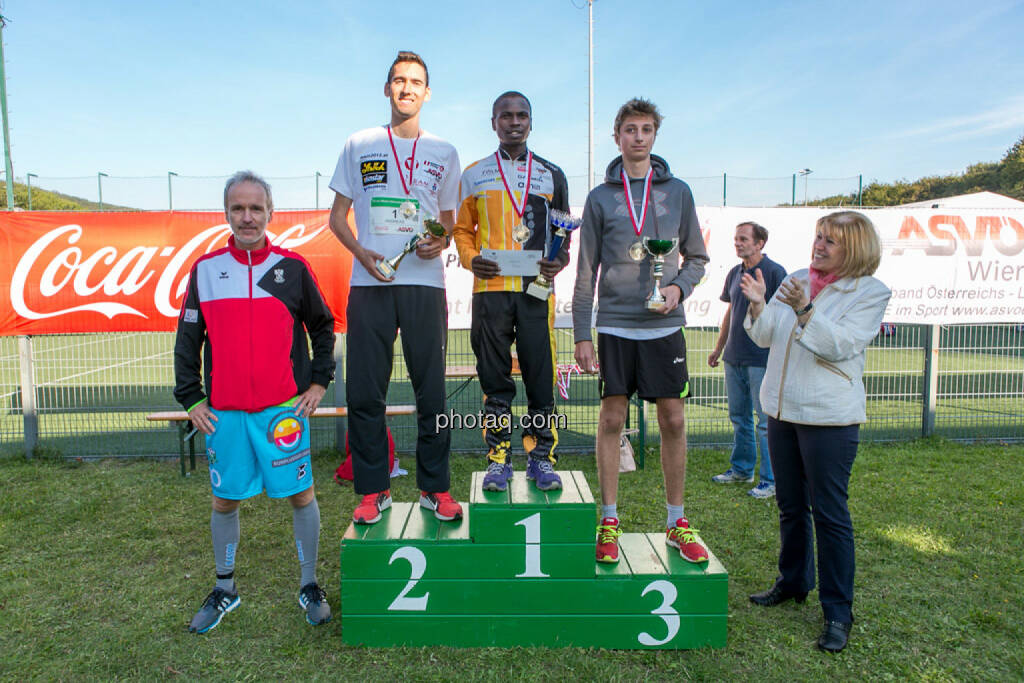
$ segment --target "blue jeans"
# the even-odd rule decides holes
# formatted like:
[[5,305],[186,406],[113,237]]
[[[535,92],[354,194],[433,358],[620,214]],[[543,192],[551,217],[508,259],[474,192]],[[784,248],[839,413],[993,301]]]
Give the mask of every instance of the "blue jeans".
[[[774,479],[768,447],[766,418],[760,403],[759,392],[766,368],[754,366],[737,366],[724,362],[729,415],[734,431],[734,444],[730,459],[731,469],[742,476],[750,476],[757,462],[758,446],[761,454],[760,481],[772,484]],[[757,415],[756,438],[753,415],[755,411]]]

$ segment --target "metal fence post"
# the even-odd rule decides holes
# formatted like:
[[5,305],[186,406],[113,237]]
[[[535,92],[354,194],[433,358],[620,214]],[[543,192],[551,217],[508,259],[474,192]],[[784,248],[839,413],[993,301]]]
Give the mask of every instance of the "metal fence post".
[[[335,334],[335,369],[334,392],[334,406],[345,406],[347,401],[345,392],[344,367],[344,348],[345,336],[341,334]],[[336,448],[344,459],[347,424],[347,417],[339,417],[336,421]]]
[[37,174],[31,173],[26,173],[26,179],[28,198],[28,209],[29,211],[33,210],[32,197],[32,192],[31,181],[33,177],[38,178]]
[[863,178],[863,174],[858,175],[858,206],[863,206],[862,198]]
[[727,174],[723,172],[723,207],[727,206]]
[[925,327],[925,338],[924,342],[925,362],[922,391],[922,436],[929,436],[933,434],[935,429],[938,386],[938,372],[941,325],[931,325]]
[[795,202],[796,180],[796,173],[792,173],[792,187],[791,202],[791,206],[795,206]]
[[31,458],[38,439],[38,421],[33,373],[32,346],[31,337],[23,335],[19,337],[19,359],[24,438],[26,457]]
[[177,173],[172,171],[168,171],[168,210],[173,211],[172,179],[174,177],[178,175]]

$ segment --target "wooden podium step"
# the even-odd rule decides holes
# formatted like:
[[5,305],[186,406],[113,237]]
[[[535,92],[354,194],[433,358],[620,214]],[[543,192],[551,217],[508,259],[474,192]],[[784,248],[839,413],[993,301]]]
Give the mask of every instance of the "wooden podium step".
[[520,471],[504,494],[481,492],[482,473],[474,473],[473,493],[464,519],[455,524],[441,522],[414,503],[395,503],[375,526],[350,525],[341,544],[342,637],[346,644],[473,647],[494,646],[601,647],[622,649],[724,647],[726,641],[728,573],[712,553],[708,563],[697,565],[682,560],[675,549],[666,547],[662,533],[626,533],[620,539],[621,558],[619,564],[607,565],[594,562],[595,504],[581,472],[560,472],[564,487],[560,492],[538,492]]

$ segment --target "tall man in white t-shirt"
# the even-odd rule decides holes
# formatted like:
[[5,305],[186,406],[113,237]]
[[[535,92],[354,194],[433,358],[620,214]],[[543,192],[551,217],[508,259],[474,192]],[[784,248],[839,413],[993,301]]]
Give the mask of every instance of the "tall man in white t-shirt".
[[[449,242],[457,208],[460,170],[457,152],[451,144],[420,129],[418,114],[430,95],[428,67],[417,53],[400,51],[389,70],[384,92],[391,106],[390,124],[358,131],[346,141],[330,184],[336,195],[330,217],[330,228],[354,257],[347,311],[348,331],[346,386],[349,414],[349,444],[352,454],[355,491],[363,497],[352,516],[357,524],[373,524],[391,504],[385,412],[386,393],[392,370],[394,341],[401,328],[403,352],[417,403],[417,482],[421,491],[420,504],[445,521],[462,519],[462,507],[450,496],[450,430],[437,428],[436,416],[445,413],[446,399],[444,383],[447,318],[443,265],[439,256]],[[423,240],[389,279],[376,270],[376,263],[399,253],[413,235],[421,232],[425,217],[437,218],[449,235]],[[350,206],[354,208],[358,239],[352,232],[346,220]]]

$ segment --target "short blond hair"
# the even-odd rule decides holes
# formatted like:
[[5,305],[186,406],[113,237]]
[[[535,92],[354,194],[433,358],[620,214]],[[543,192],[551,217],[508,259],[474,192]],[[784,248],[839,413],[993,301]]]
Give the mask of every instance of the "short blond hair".
[[823,234],[834,238],[844,248],[844,261],[837,272],[840,277],[858,277],[872,275],[878,268],[881,256],[880,242],[875,227],[869,218],[863,214],[853,211],[840,211],[826,215],[818,220],[816,226]]

